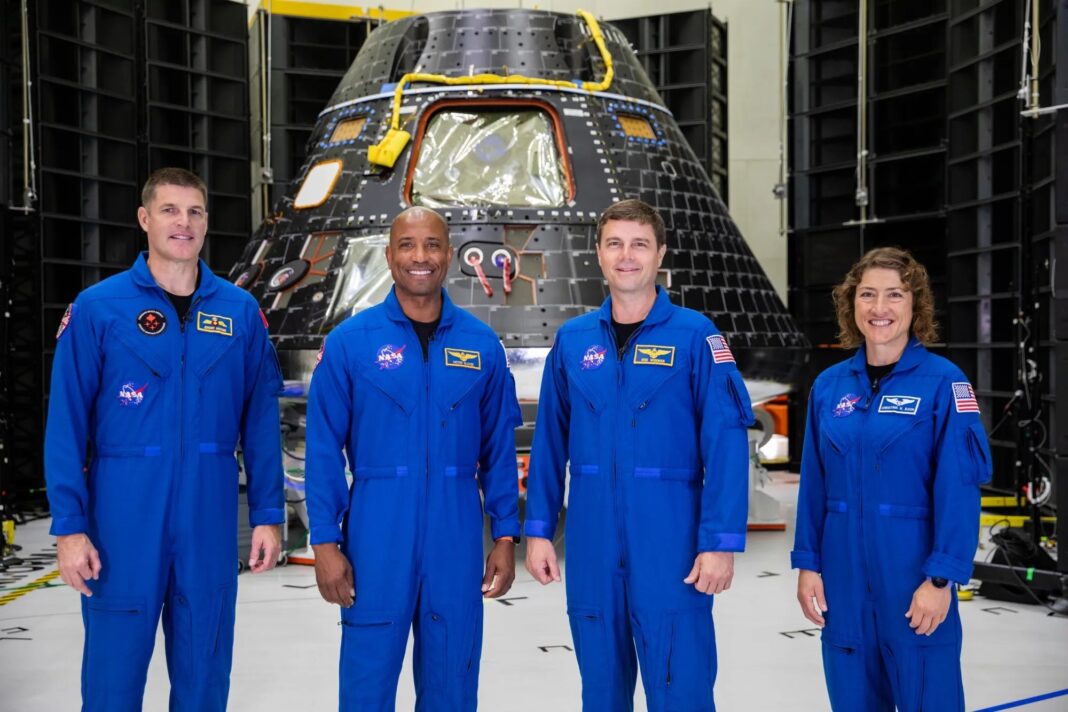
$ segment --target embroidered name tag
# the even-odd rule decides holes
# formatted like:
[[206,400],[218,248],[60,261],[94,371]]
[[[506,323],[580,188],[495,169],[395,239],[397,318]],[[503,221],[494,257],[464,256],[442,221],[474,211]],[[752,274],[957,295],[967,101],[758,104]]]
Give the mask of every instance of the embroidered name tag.
[[673,366],[675,351],[675,347],[671,346],[649,345],[639,345],[635,345],[633,363],[637,365],[648,365]]
[[881,397],[878,409],[878,413],[889,413],[907,415],[916,415],[921,401],[919,397],[893,395],[885,395]]
[[227,336],[233,336],[232,323],[232,319],[229,317],[198,312],[197,315],[197,330],[199,331]]
[[454,367],[466,368],[474,370],[481,370],[481,363],[480,352],[468,350],[451,348],[445,348],[445,366]]

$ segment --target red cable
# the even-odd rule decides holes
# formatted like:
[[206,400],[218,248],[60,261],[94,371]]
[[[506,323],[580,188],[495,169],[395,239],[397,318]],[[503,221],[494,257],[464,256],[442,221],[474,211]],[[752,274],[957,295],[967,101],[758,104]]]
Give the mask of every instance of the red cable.
[[510,257],[506,256],[503,259],[503,287],[506,295],[511,293],[512,289],[511,262]]
[[493,290],[483,270],[480,262],[475,263],[469,259],[469,263],[475,270],[484,292],[488,298],[493,298]]

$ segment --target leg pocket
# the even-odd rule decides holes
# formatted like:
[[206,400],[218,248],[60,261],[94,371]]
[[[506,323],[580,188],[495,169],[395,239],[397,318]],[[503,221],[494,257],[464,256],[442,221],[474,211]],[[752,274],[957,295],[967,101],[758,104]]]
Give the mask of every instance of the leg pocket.
[[615,658],[613,651],[609,651],[604,616],[598,609],[570,608],[568,613],[576,657],[585,694],[585,689],[607,688],[609,681],[605,663]]
[[83,696],[87,709],[127,709],[118,701],[137,700],[137,709],[143,691],[154,640],[154,625],[149,625],[144,599],[139,597],[105,597],[98,594],[89,598],[83,598],[83,611],[86,629],[82,678]]
[[395,616],[374,611],[358,610],[354,607],[341,609],[342,636],[340,659],[340,696],[342,709],[378,709],[375,705],[394,696],[403,656],[403,649],[407,639],[407,629],[404,630],[404,640],[400,646],[400,656],[397,655],[397,640],[400,636],[400,627]]
[[922,662],[922,676],[918,712],[964,712],[964,696],[960,662],[960,650],[955,646],[925,646],[919,652]]
[[884,646],[882,651],[893,689],[894,700],[900,712],[954,712],[963,711],[963,691],[960,664],[960,648],[955,645],[928,646],[924,645],[901,645],[893,647]]
[[664,656],[661,681],[664,688],[665,712],[706,712],[714,709],[713,689],[717,665],[714,631],[711,610],[706,608],[669,614],[665,617],[663,633],[665,637]]

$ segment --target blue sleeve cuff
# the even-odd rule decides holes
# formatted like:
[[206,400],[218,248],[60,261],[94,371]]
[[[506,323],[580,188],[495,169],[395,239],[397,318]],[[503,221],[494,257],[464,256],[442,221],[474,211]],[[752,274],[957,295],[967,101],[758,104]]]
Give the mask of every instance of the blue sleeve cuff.
[[720,534],[700,535],[698,543],[698,552],[742,552],[745,548],[745,534],[722,533]]
[[513,518],[502,520],[495,520],[491,519],[491,537],[495,540],[505,537],[512,537],[519,536],[520,532],[520,527],[518,519]]
[[818,554],[811,552],[795,550],[791,552],[791,567],[794,569],[802,569],[817,572],[821,572],[821,560]]
[[87,518],[83,515],[76,515],[74,516],[53,518],[50,528],[50,534],[54,536],[62,536],[74,534],[86,533],[88,530]]
[[331,524],[332,525],[313,525],[310,530],[309,539],[309,544],[312,545],[332,543],[341,543],[343,539],[340,526]]
[[285,513],[284,509],[278,508],[266,508],[262,509],[250,510],[249,515],[249,522],[251,527],[266,525],[279,525],[285,522]]
[[925,575],[932,578],[942,578],[962,584],[968,584],[973,570],[973,562],[961,560],[935,551],[927,559],[922,570]]
[[536,520],[526,519],[524,525],[524,534],[528,537],[535,537],[549,539],[553,539],[555,533],[556,523],[540,520]]

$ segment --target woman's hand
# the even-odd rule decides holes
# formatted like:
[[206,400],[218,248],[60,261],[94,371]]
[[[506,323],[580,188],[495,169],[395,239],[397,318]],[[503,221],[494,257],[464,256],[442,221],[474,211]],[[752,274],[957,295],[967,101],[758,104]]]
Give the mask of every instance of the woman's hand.
[[952,599],[951,583],[944,588],[937,588],[929,580],[925,580],[914,592],[910,608],[904,615],[910,619],[910,625],[917,635],[925,635],[930,636],[946,618]]

